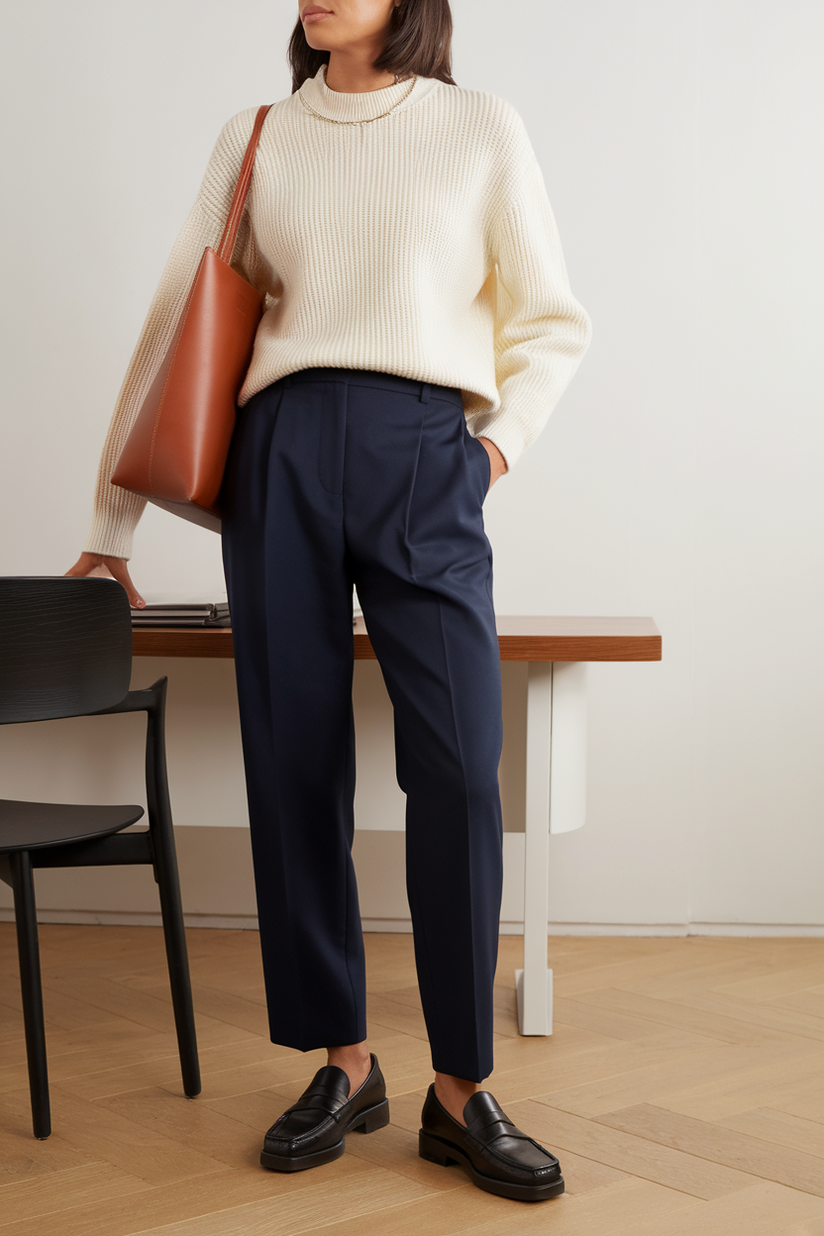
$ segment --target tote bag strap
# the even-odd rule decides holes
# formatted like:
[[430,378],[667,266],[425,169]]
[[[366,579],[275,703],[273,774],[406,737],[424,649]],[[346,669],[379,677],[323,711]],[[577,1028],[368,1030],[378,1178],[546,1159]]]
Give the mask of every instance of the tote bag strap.
[[246,149],[223,233],[217,251],[217,257],[230,264],[239,227],[250,185],[259,138],[265,118],[272,105],[263,105],[258,110],[252,132]]

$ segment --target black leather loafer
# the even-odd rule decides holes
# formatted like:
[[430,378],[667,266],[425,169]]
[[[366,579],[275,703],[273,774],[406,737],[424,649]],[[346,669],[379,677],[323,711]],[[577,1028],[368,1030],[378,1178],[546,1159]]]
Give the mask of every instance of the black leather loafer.
[[321,1165],[337,1158],[344,1153],[346,1134],[351,1131],[369,1133],[389,1124],[389,1109],[384,1080],[376,1056],[370,1052],[372,1066],[367,1078],[350,1099],[349,1094],[349,1079],[345,1071],[336,1066],[328,1065],[318,1070],[310,1084],[295,1103],[284,1112],[266,1133],[260,1161],[262,1165],[272,1170],[290,1172]]
[[419,1156],[427,1160],[444,1165],[457,1164],[467,1169],[474,1183],[486,1191],[517,1200],[532,1201],[546,1200],[564,1192],[564,1182],[557,1158],[517,1128],[505,1115],[490,1092],[479,1091],[470,1097],[463,1110],[466,1128],[454,1119],[440,1103],[431,1084],[422,1111],[422,1126],[419,1133]]

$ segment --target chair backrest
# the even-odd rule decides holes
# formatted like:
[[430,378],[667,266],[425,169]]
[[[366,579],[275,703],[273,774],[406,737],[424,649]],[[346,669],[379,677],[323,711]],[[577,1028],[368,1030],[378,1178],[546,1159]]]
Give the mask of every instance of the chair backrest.
[[131,614],[127,592],[118,581],[103,577],[34,576],[0,576],[0,723],[25,722],[88,714],[118,704],[128,693],[131,675],[132,643]]

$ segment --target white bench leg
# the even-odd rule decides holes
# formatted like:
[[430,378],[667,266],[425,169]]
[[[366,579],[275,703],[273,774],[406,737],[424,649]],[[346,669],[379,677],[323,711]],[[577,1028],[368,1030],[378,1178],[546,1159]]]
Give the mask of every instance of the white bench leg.
[[552,971],[547,966],[548,880],[549,834],[581,828],[585,819],[586,755],[586,663],[558,663],[530,663],[528,672],[524,906],[524,969],[516,971],[519,1032],[525,1035],[548,1035],[552,1033]]

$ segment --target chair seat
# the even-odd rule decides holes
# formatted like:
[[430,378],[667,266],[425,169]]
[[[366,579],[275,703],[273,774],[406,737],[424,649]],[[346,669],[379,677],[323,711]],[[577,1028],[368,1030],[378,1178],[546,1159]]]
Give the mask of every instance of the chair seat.
[[145,813],[140,805],[98,805],[70,804],[0,799],[0,852],[28,850],[82,841],[94,837],[117,832],[140,819]]

